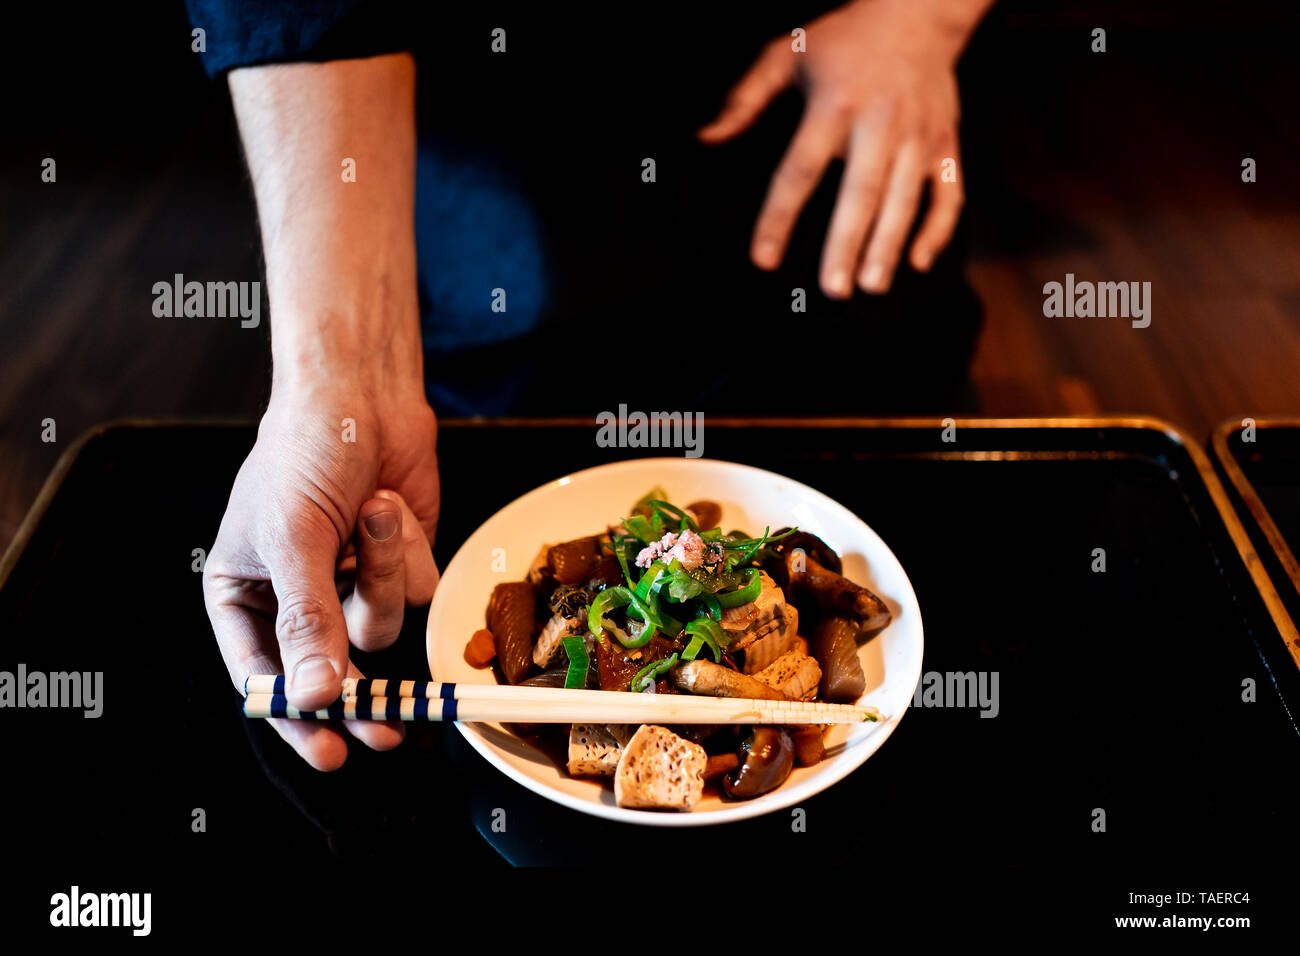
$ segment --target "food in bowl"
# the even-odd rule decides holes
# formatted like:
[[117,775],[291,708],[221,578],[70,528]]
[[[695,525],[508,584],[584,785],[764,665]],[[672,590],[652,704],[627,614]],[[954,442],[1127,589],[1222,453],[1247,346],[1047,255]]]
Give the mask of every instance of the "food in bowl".
[[[843,577],[840,556],[811,531],[791,527],[753,537],[741,530],[721,531],[722,506],[705,500],[678,507],[657,487],[635,503],[627,516],[601,532],[541,547],[524,580],[495,585],[486,610],[486,630],[471,636],[464,659],[478,666],[492,666],[499,682],[517,685],[780,700],[855,702],[864,694],[866,682],[858,656],[858,644],[889,626],[892,612],[875,593]],[[691,811],[711,786],[729,801],[751,799],[781,787],[794,767],[817,764],[824,755],[825,725],[527,725],[510,729],[557,758],[571,776],[607,779],[620,808]]]

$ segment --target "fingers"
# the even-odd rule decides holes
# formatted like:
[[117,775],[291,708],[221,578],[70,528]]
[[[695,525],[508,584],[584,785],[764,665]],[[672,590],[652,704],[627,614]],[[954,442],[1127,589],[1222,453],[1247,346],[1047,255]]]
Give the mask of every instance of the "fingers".
[[[400,721],[386,722],[365,720],[343,721],[343,727],[353,736],[372,749],[382,751],[393,749],[401,743],[405,734],[404,724]],[[350,662],[347,676],[360,679],[365,676]]]
[[439,581],[440,575],[432,554],[430,539],[405,498],[397,492],[386,489],[376,491],[375,498],[383,498],[397,503],[402,513],[402,533],[405,558],[405,601],[408,606],[416,607],[430,603]]
[[[427,604],[431,599],[440,577],[425,532],[402,496],[394,491],[382,489],[360,507],[355,537],[356,553],[356,583],[354,591],[343,603],[351,642],[363,650],[378,650],[388,646],[399,636],[403,623],[405,606]],[[401,722],[349,721],[343,723],[347,731],[374,750],[386,750],[395,747],[404,739],[405,729]],[[360,678],[362,673],[349,661],[348,676]]]
[[310,511],[291,516],[285,523],[284,535],[266,558],[278,604],[275,622],[275,633],[287,681],[286,694],[290,704],[309,711],[322,708],[338,698],[348,665],[348,635],[342,609],[335,589],[334,573],[339,547],[338,534],[329,519]]
[[865,292],[878,294],[887,292],[901,254],[901,250],[916,214],[926,170],[924,165],[922,144],[917,140],[907,140],[898,151],[890,175],[879,217],[868,244],[859,276],[859,284]]
[[[406,606],[428,603],[438,582],[438,573],[425,533],[409,507],[399,493],[383,489],[359,509],[355,535],[356,577],[354,590],[343,603],[350,641],[361,650],[374,651],[388,647],[400,635]],[[373,749],[384,750],[397,746],[404,737],[405,730],[400,722],[351,721],[343,723],[347,731]],[[349,662],[349,676],[362,677],[358,669]]]
[[[225,602],[243,585],[233,579],[216,579],[210,585],[205,578],[205,595],[208,599],[208,608],[220,648],[236,688],[243,694],[245,680],[250,674],[280,674],[284,669],[275,648],[275,637],[270,619],[252,609]],[[320,771],[332,771],[342,766],[347,756],[346,738],[336,723],[272,718],[270,723],[281,737],[310,765]],[[342,723],[351,734],[374,750],[389,750],[404,740],[404,728],[400,723],[354,721]],[[348,661],[347,676],[360,677],[364,675]],[[233,582],[228,587],[222,581]]]
[[766,270],[776,269],[783,258],[796,220],[824,173],[839,146],[842,133],[837,114],[812,102],[807,108],[796,132],[772,180],[756,225],[751,247],[751,258],[755,265]]
[[821,269],[821,286],[827,297],[844,299],[853,295],[854,272],[859,262],[866,236],[879,205],[886,174],[891,143],[887,118],[881,111],[876,111],[855,124],[851,134],[846,165],[823,253]]
[[[326,772],[338,769],[345,763],[348,751],[346,739],[337,722],[283,719],[272,719],[268,721],[284,740],[315,769]],[[387,751],[396,747],[404,740],[405,728],[401,722],[361,721],[341,721],[344,731],[375,751]],[[363,674],[349,662],[348,677],[363,678]],[[271,670],[264,673],[275,673]]]
[[696,136],[703,142],[713,144],[724,142],[748,128],[769,104],[773,98],[793,81],[795,65],[792,51],[781,41],[767,46],[756,62],[729,93],[725,105],[715,120],[698,131]]
[[[378,651],[390,646],[399,634],[403,624],[405,607],[422,606],[430,602],[439,580],[439,573],[425,532],[404,498],[394,490],[380,489],[359,511],[353,542],[354,558],[340,562],[337,569],[343,576],[339,586],[346,595],[343,608],[351,643],[363,651]],[[391,526],[395,518],[396,530]]]
[[270,614],[257,610],[258,600],[249,601],[246,596],[253,583],[210,572],[210,563],[204,574],[204,594],[207,610],[219,648],[232,682],[240,694],[244,694],[246,678],[254,674],[277,674],[283,671],[276,648]]
[[[274,674],[282,672],[270,615],[259,609],[268,599],[258,588],[266,582],[251,582],[216,574],[208,574],[205,569],[204,585],[205,601],[221,653],[234,684],[242,695],[246,677],[252,674]],[[341,766],[347,758],[347,747],[344,737],[337,727],[317,722],[278,719],[269,721],[280,736],[316,770],[331,771]]]
[[287,719],[268,719],[271,726],[308,764],[318,771],[331,772],[340,768],[346,761],[348,748],[345,737],[334,723]]
[[925,219],[912,244],[910,259],[913,268],[922,272],[927,271],[935,259],[951,239],[964,204],[964,191],[960,169],[960,161],[956,159],[956,148],[954,143],[950,152],[941,153],[941,157],[952,157],[957,164],[952,181],[945,182],[942,178],[942,158],[936,160],[935,166],[929,175],[931,204]]
[[359,511],[354,537],[357,551],[355,587],[343,604],[348,637],[352,644],[364,651],[376,651],[388,647],[400,633],[405,612],[405,552],[402,533],[403,515],[400,505],[389,499],[376,497],[365,502]]

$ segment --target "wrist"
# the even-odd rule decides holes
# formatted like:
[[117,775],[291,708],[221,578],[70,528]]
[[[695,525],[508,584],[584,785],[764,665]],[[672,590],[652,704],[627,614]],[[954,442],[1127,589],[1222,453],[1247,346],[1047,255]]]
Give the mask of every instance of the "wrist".
[[344,428],[348,419],[358,442],[365,436],[378,436],[395,426],[412,438],[415,423],[424,419],[435,420],[422,382],[382,375],[377,366],[364,363],[351,369],[352,374],[330,373],[323,368],[296,371],[290,375],[277,376],[273,381],[265,415],[274,420],[287,420],[301,424],[307,418],[327,423],[329,428]]
[[954,66],[963,54],[971,36],[994,0],[928,0],[934,20],[937,33],[949,62]]
[[341,360],[312,359],[289,366],[281,363],[272,375],[271,400],[284,399],[300,405],[307,403],[319,404],[335,397],[360,398],[370,407],[401,406],[415,403],[428,404],[422,374],[409,368],[409,363],[398,355],[385,354]]
[[398,309],[376,303],[358,308],[326,307],[272,312],[272,391],[360,390],[378,395],[417,393],[423,395],[423,356],[417,308],[414,301]]
[[932,50],[942,56],[949,65],[955,66],[975,29],[995,0],[857,0],[869,6],[878,5],[888,6],[900,20],[909,20],[929,34]]

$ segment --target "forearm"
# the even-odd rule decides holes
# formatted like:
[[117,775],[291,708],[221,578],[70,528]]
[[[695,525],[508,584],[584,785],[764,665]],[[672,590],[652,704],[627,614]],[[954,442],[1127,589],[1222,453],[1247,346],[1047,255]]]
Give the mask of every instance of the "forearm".
[[[365,59],[255,67],[232,71],[229,84],[258,204],[271,315],[274,384],[276,388],[343,379],[368,387],[423,389],[414,239],[414,61],[407,53]],[[355,162],[355,182],[344,176],[346,159]]]

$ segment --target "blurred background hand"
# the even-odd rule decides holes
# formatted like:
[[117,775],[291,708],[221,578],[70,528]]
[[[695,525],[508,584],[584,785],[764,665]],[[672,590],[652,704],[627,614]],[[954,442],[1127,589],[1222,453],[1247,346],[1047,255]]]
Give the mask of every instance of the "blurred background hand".
[[[797,218],[834,158],[845,159],[845,169],[823,251],[819,284],[831,298],[851,297],[855,282],[870,294],[888,291],[928,182],[931,186],[929,210],[910,248],[911,266],[924,272],[950,239],[963,205],[957,130],[959,106],[954,67],[972,28],[989,4],[983,0],[856,0],[810,23],[804,37],[786,36],[773,40],[730,93],[720,115],[697,134],[706,143],[723,143],[747,129],[779,93],[797,83],[807,97],[803,118],[772,180],[753,234],[750,255],[756,266],[769,271],[781,264]],[[942,182],[944,160],[952,160],[953,180]]]

